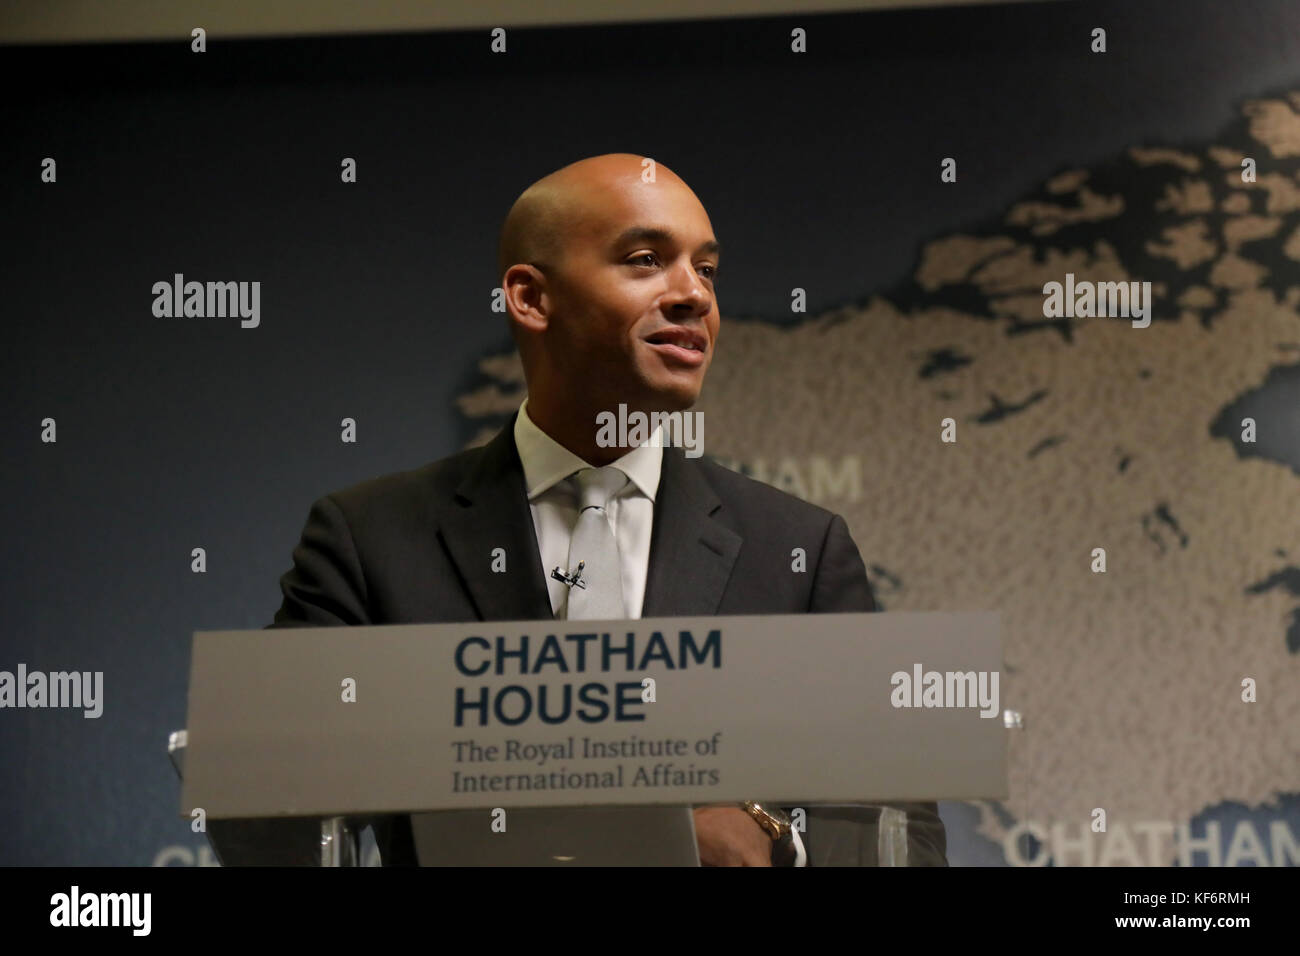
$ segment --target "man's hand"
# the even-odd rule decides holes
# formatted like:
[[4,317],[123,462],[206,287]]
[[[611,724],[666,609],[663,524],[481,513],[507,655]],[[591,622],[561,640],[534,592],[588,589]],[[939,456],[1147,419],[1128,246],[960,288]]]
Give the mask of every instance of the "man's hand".
[[748,866],[771,867],[772,840],[748,812],[734,805],[697,807],[693,810],[697,842],[702,866]]

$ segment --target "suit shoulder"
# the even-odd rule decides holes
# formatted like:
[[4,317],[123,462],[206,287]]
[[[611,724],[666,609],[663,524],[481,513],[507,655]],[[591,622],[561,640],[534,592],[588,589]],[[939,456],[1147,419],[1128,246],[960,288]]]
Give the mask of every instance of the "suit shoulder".
[[377,508],[402,508],[424,505],[450,496],[479,459],[483,452],[483,445],[464,450],[415,468],[388,473],[363,480],[327,494],[349,514],[373,512]]

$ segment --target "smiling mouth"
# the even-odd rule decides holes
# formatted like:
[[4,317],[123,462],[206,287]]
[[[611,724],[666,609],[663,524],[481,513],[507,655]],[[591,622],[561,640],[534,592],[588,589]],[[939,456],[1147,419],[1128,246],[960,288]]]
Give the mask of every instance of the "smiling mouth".
[[707,340],[701,333],[682,327],[673,327],[661,330],[646,337],[645,341],[649,344],[659,346],[672,346],[681,351],[703,353],[707,350]]
[[697,348],[687,348],[667,341],[661,342],[654,342],[647,340],[647,344],[670,366],[686,367],[697,370],[703,369],[706,363],[706,354],[704,350]]

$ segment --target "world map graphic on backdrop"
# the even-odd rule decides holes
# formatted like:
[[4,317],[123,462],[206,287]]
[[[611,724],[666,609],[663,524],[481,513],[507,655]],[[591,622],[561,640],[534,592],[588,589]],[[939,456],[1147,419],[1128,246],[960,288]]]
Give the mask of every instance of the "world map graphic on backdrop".
[[[703,396],[706,452],[723,463],[846,516],[880,602],[888,610],[1001,610],[1005,644],[1004,703],[1025,713],[1026,729],[1012,735],[1010,800],[975,804],[978,832],[1017,864],[1296,864],[1300,813],[1300,429],[1296,409],[1300,385],[1300,91],[1245,102],[1239,120],[1202,147],[1134,146],[1109,163],[1060,171],[994,221],[925,243],[912,275],[895,289],[791,324],[738,319],[726,316]],[[1154,300],[1148,328],[1121,318],[1044,317],[1044,285],[1069,274],[1095,282],[1150,281]],[[483,358],[480,382],[457,400],[472,445],[494,434],[526,394],[518,356],[511,352]],[[1243,419],[1256,415],[1257,443],[1243,441]],[[1095,807],[1107,811],[1107,832],[1092,833]],[[956,422],[956,442],[939,441],[944,418]],[[1092,572],[1094,548],[1106,549],[1106,573]],[[1257,702],[1242,702],[1244,678],[1257,682]],[[1255,182],[1242,181],[1247,157],[1257,166]]]

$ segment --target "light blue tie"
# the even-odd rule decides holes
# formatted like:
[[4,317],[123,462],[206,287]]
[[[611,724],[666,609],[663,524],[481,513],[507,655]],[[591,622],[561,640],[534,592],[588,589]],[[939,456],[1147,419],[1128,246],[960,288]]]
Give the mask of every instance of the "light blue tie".
[[626,615],[623,594],[620,552],[606,512],[607,503],[620,492],[629,480],[626,474],[614,466],[580,469],[573,477],[579,489],[579,511],[571,539],[567,571],[572,576],[582,566],[578,582],[569,587],[566,619],[625,619]]

